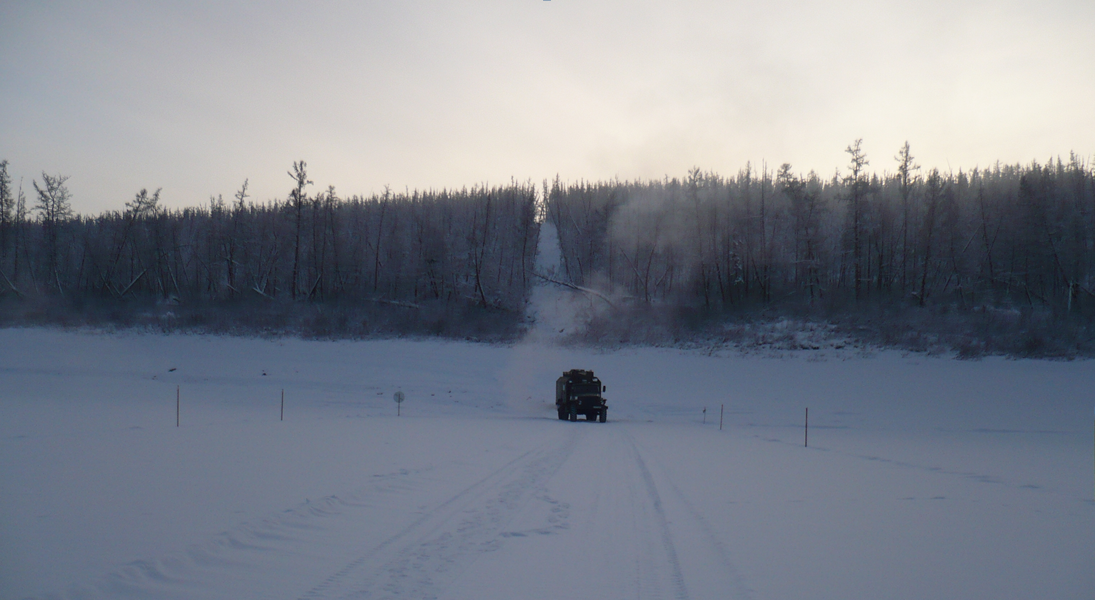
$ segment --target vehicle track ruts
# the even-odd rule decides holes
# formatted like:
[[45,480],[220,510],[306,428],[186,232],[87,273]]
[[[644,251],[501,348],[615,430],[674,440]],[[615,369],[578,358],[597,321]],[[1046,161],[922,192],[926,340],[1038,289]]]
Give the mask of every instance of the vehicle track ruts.
[[301,596],[301,600],[316,600],[384,598],[435,598],[482,553],[498,550],[502,545],[507,524],[529,500],[543,492],[544,485],[566,460],[584,432],[584,428],[568,428],[566,434],[551,440],[525,453],[470,485],[437,506],[396,534],[368,549]]
[[669,524],[661,498],[652,476],[634,440],[630,434],[625,434],[637,468],[642,478],[646,494],[649,499],[654,512],[655,525],[659,534],[661,546],[671,571],[670,575],[673,597],[677,600],[687,600],[689,596],[679,560],[677,551],[669,528]]
[[680,506],[684,508],[691,520],[691,524],[695,533],[700,534],[689,537],[694,540],[703,539],[714,551],[713,556],[718,556],[718,569],[724,580],[724,586],[721,590],[725,597],[749,599],[753,597],[753,591],[745,584],[740,573],[731,560],[731,552],[725,543],[717,537],[706,519],[676,484],[673,480],[672,473],[662,464],[658,470],[663,475],[662,479],[668,485]]

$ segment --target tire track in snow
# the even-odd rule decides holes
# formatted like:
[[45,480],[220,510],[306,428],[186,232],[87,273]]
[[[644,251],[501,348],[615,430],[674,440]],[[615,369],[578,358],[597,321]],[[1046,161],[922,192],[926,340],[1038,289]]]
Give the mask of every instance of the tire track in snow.
[[[676,500],[690,518],[694,533],[689,539],[703,539],[714,552],[720,563],[718,570],[723,580],[719,589],[721,597],[727,597],[748,599],[753,598],[754,592],[745,583],[739,571],[731,559],[731,554],[725,543],[717,537],[705,517],[699,512],[688,498],[674,482],[670,470],[661,465],[659,469],[663,480],[671,489]],[[684,523],[678,523],[678,527],[686,527]]]
[[629,434],[625,434],[638,470],[641,475],[647,495],[653,508],[661,544],[671,570],[670,578],[672,582],[673,596],[676,600],[687,600],[689,596],[675,545],[669,528],[669,524],[661,498],[651,474],[634,440]]
[[744,582],[738,570],[734,565],[730,557],[730,552],[724,543],[716,537],[707,521],[694,507],[675,484],[667,478],[670,486],[679,500],[683,505],[709,545],[714,548],[725,570],[732,581],[735,593],[732,597],[749,599],[753,597],[753,592]]
[[[335,495],[308,501],[304,504],[241,525],[213,536],[210,540],[155,558],[133,560],[104,575],[101,581],[85,584],[74,584],[67,590],[58,594],[56,598],[88,600],[99,598],[227,598],[240,597],[222,588],[224,580],[212,586],[207,582],[230,572],[237,574],[257,568],[271,568],[270,558],[276,566],[278,559],[291,555],[295,546],[321,543],[320,538],[328,533],[326,520],[350,516],[359,509],[374,505],[370,497],[404,487],[396,478],[427,472],[433,468],[426,468],[373,475],[369,485],[346,497]],[[245,578],[233,577],[233,584]]]
[[[914,470],[937,475],[953,477],[1020,490],[1024,493],[1036,493],[1072,497],[1054,488],[1031,483],[1022,483],[1023,479],[1008,478],[1004,475],[991,475],[972,470],[964,470],[939,466],[939,460],[927,463],[910,461],[883,456],[878,452],[866,454],[818,445],[812,445],[807,449],[812,452],[820,452],[862,460],[904,469]],[[779,438],[765,437],[761,434],[751,434],[750,437],[771,443],[791,447],[802,448],[798,441],[789,441]]]
[[542,495],[544,484],[568,459],[584,429],[572,427],[565,437],[548,442],[525,453],[460,491],[400,531],[345,565],[300,597],[304,600],[410,597],[415,598],[434,598],[481,554],[498,550],[504,541],[507,523],[535,496]]

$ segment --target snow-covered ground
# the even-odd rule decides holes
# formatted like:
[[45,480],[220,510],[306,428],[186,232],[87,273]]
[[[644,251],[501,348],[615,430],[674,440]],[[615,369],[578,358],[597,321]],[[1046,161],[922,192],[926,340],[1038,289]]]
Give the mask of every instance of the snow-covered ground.
[[[99,335],[11,328],[0,334],[0,597],[295,598],[393,597],[416,598],[1091,598],[1095,585],[1092,413],[1095,363],[992,360],[969,362],[885,353],[866,356],[808,353],[770,358],[647,349],[602,353],[531,344],[508,347],[432,341],[319,342],[125,334]],[[552,409],[553,379],[567,367],[594,368],[608,386],[609,424],[560,422]],[[810,407],[810,447],[802,447],[805,407]],[[407,395],[399,418],[391,395],[398,389]],[[176,388],[181,396],[181,426],[176,428]],[[285,389],[285,421],[279,421],[281,389]]]
[[[513,347],[435,341],[330,342],[71,332],[43,329],[0,329],[0,598],[375,598],[514,599],[654,598],[875,599],[900,598],[1091,599],[1095,588],[1094,362],[972,361],[847,349],[783,353],[781,358],[662,349],[580,350],[553,343],[587,298],[544,287],[533,301],[538,327]],[[609,423],[559,422],[553,408],[554,379],[568,368],[593,368],[608,387]],[[398,417],[392,397],[398,389],[407,394]],[[809,447],[804,447],[804,418],[809,407]]]

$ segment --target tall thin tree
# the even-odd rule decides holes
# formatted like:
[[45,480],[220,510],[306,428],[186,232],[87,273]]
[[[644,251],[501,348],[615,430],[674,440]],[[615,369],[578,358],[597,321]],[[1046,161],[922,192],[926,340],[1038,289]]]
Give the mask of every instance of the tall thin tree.
[[299,274],[302,226],[303,211],[307,196],[305,192],[305,187],[314,183],[307,178],[305,161],[294,162],[292,171],[288,173],[295,183],[295,187],[290,193],[289,204],[295,215],[294,256],[291,279],[291,296],[296,299],[299,289]]
[[853,144],[848,146],[845,151],[850,157],[849,169],[851,173],[844,179],[850,188],[848,192],[851,204],[852,218],[854,291],[857,302],[861,297],[862,271],[862,225],[867,182],[865,174],[865,167],[870,163],[862,149],[862,139],[857,139]]
[[69,178],[61,175],[51,176],[42,172],[43,185],[39,186],[37,181],[32,182],[38,197],[38,203],[34,210],[39,212],[43,224],[47,249],[47,258],[48,270],[46,274],[56,283],[59,292],[63,292],[58,271],[59,247],[59,231],[61,224],[72,216],[70,201],[70,192],[65,184]]
[[898,163],[898,176],[900,184],[900,193],[902,201],[902,247],[901,270],[901,284],[902,294],[906,289],[907,281],[909,248],[908,243],[908,238],[910,215],[910,199],[915,178],[915,171],[919,169],[919,165],[915,164],[914,158],[911,154],[910,144],[907,140],[895,158]]
[[13,225],[15,202],[11,186],[11,180],[8,170],[8,160],[0,160],[0,269],[4,268],[8,251],[8,243],[9,233]]

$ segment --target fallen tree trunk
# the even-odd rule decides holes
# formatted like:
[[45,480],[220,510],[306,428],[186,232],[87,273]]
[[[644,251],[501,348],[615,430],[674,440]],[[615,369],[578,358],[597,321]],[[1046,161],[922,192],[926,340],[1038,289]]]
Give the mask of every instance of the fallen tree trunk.
[[615,310],[617,309],[616,305],[605,295],[595,290],[558,280],[535,271],[532,271],[534,275],[545,281],[558,285],[596,297],[602,300]]

